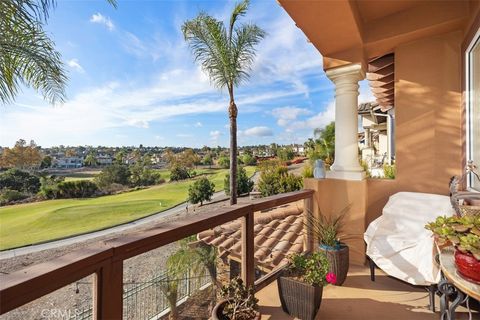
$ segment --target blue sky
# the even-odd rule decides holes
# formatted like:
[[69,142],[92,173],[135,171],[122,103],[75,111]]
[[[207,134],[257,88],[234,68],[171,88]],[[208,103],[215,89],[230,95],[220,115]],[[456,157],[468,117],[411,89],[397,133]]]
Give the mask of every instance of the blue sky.
[[[15,103],[2,108],[0,120],[0,146],[10,146],[20,138],[27,140],[34,139],[40,146],[65,145],[107,145],[190,146],[194,147],[228,145],[227,93],[211,87],[207,77],[193,61],[191,53],[182,36],[180,29],[183,22],[203,10],[220,19],[226,19],[233,5],[234,1],[183,1],[179,0],[161,1],[120,1],[116,10],[103,1],[59,1],[46,27],[62,56],[70,77],[67,90],[68,101],[60,106],[50,106],[34,91],[25,88]],[[256,62],[253,68],[250,81],[236,90],[238,110],[239,145],[301,143],[313,135],[313,128],[324,126],[334,119],[334,88],[323,72],[321,55],[307,40],[305,36],[275,0],[253,0],[246,21],[252,21],[267,31],[268,35],[259,46]],[[372,97],[365,82],[361,83],[360,101],[367,101]]]

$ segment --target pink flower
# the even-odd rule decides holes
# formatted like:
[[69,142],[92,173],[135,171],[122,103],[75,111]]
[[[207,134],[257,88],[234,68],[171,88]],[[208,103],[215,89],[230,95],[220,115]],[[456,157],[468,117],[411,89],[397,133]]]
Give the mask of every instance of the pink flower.
[[326,281],[331,284],[335,284],[337,282],[337,278],[335,274],[330,272],[331,273],[327,273],[326,277]]

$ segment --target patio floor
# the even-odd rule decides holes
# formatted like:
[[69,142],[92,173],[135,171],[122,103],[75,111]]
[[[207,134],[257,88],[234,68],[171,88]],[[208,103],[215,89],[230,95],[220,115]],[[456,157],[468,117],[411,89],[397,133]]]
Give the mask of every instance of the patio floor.
[[[438,310],[440,306],[438,296],[436,302],[436,313],[430,312],[428,304],[428,292],[422,288],[414,287],[392,278],[386,276],[381,270],[377,269],[375,282],[370,282],[370,275],[368,267],[351,267],[347,280],[342,287],[330,286],[324,288],[322,304],[316,319],[333,320],[363,320],[367,319],[436,320],[440,318]],[[282,311],[275,281],[255,295],[258,299],[263,320],[272,319],[278,320],[293,319]],[[457,319],[468,319],[468,314],[464,308],[457,308]],[[480,314],[474,313],[472,319],[480,319]]]

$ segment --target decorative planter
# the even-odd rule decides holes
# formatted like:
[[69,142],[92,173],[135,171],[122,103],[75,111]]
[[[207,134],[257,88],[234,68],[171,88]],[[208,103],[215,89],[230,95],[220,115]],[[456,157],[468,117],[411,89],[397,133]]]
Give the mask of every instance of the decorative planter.
[[341,286],[346,279],[349,268],[349,250],[348,246],[343,243],[338,244],[340,245],[334,247],[320,244],[319,251],[324,252],[329,262],[329,272],[335,273],[337,280],[334,285]]
[[454,255],[455,259],[455,263],[459,274],[466,279],[480,284],[480,261],[473,257],[473,255],[469,253],[464,253],[458,250],[456,250]]
[[[228,301],[229,300],[222,300],[216,304],[212,311],[212,315],[211,320],[230,320],[230,318],[224,315],[223,312],[224,309]],[[256,316],[251,319],[252,320],[260,320],[261,318],[261,314],[258,312],[256,312]]]
[[320,307],[322,298],[323,288],[322,286],[314,286],[301,282],[289,277],[281,276],[277,279],[278,291],[283,311],[290,315],[298,318],[302,320],[313,320],[315,317]]

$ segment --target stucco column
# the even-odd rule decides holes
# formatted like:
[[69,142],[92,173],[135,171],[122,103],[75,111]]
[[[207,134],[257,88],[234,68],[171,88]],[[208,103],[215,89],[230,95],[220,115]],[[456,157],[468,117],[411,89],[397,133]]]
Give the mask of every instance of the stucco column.
[[335,85],[335,160],[331,167],[331,171],[327,172],[327,178],[350,180],[361,180],[365,178],[365,173],[359,163],[358,158],[358,103],[359,87],[358,82],[366,76],[361,64],[352,64],[328,70],[327,69],[326,74]]

